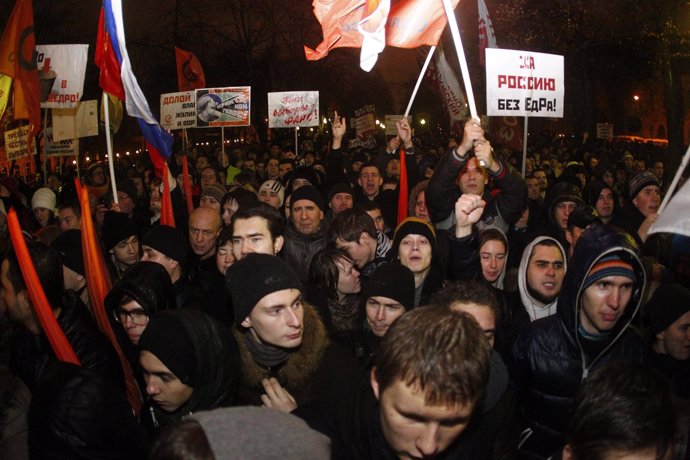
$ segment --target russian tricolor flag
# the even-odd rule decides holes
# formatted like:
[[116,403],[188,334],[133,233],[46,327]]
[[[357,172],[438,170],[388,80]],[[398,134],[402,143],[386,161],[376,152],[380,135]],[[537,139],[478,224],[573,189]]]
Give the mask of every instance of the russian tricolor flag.
[[165,130],[154,117],[133,73],[126,46],[121,0],[104,0],[99,20],[99,28],[96,48],[95,61],[101,72],[99,83],[103,90],[125,100],[127,113],[131,116],[136,117],[145,140],[153,163],[157,170],[161,169],[162,163],[172,155],[173,136]]

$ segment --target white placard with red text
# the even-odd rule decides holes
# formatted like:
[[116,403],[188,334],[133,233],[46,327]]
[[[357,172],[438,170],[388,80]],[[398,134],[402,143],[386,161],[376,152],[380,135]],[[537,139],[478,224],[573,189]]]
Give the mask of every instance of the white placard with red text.
[[490,48],[486,48],[486,66],[487,112],[489,116],[515,116],[563,118],[564,92],[564,56],[525,51]]
[[312,127],[319,125],[319,91],[300,91],[298,92],[276,92],[268,93],[268,120],[270,128]]

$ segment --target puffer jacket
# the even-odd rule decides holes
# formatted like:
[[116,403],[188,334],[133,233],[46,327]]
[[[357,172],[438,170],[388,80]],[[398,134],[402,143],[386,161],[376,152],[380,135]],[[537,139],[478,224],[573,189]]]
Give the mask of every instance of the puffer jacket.
[[[497,174],[489,173],[494,185],[501,192],[493,196],[486,187],[483,196],[487,203],[478,226],[479,228],[490,227],[496,227],[506,233],[510,226],[520,218],[526,198],[526,184],[518,172],[508,163],[500,159],[494,158],[502,167]],[[456,178],[463,169],[470,156],[461,160],[457,159],[454,153],[454,148],[450,148],[438,164],[426,190],[426,198],[431,216],[436,228],[443,229],[449,229],[455,222],[454,205],[462,193],[456,184]]]
[[[611,361],[625,361],[639,363],[645,361],[645,347],[642,338],[630,325],[639,308],[646,281],[646,277],[634,240],[627,234],[608,226],[594,225],[587,229],[579,239],[564,279],[563,287],[559,296],[556,314],[533,322],[520,334],[514,345],[510,367],[511,379],[517,390],[525,425],[521,438],[521,452],[525,458],[546,458],[562,447],[575,397],[581,382],[586,378],[592,369]],[[601,259],[612,253],[618,253],[631,262],[638,277],[629,303],[598,353],[590,356],[584,351],[583,340],[578,333],[580,322],[581,299],[585,280],[594,265]]]

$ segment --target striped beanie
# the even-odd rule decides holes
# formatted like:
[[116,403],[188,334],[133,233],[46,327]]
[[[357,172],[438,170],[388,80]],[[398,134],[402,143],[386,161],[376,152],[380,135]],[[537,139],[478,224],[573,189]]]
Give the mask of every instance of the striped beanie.
[[629,260],[623,260],[628,258],[626,254],[617,253],[613,253],[605,256],[598,260],[589,272],[586,278],[583,286],[583,290],[587,288],[599,280],[609,276],[623,276],[629,278],[634,282],[637,282],[637,277],[632,264]]

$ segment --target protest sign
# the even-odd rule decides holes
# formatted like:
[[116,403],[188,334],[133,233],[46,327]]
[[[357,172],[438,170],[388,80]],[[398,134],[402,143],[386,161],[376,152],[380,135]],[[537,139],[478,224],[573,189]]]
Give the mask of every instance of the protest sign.
[[161,126],[169,130],[192,128],[197,126],[196,100],[194,91],[179,92],[162,94],[160,98],[160,110]]
[[357,137],[363,138],[366,134],[371,133],[376,131],[375,116],[375,105],[367,105],[355,111],[355,128]]
[[[392,136],[397,135],[397,129],[396,122],[404,117],[402,114],[400,115],[385,115],[384,119],[385,131],[386,136]],[[412,126],[412,116],[408,115],[407,119],[410,126]]]
[[55,142],[65,140],[98,135],[98,105],[97,100],[81,101],[76,108],[66,109],[52,109],[53,138]]
[[78,139],[69,139],[58,141],[55,140],[53,136],[53,128],[49,126],[46,130],[46,155],[49,157],[74,156],[78,156],[79,152],[79,143]]
[[563,118],[564,93],[564,61],[563,56],[523,51],[492,48],[486,48],[486,67],[487,109],[489,116],[518,116]]
[[7,158],[9,162],[29,155],[30,154],[35,154],[36,150],[36,143],[32,142],[32,151],[29,153],[28,146],[29,126],[24,126],[11,130],[5,131],[5,145],[7,153]]
[[84,81],[87,62],[88,45],[36,45],[36,56],[41,93],[41,108],[73,108],[77,106],[83,94]]
[[596,127],[597,139],[612,140],[613,136],[613,124],[605,123],[597,123]]
[[195,90],[197,119],[197,127],[225,127],[246,126],[250,126],[250,99],[251,87],[227,87],[225,88],[207,88]]
[[270,128],[310,127],[319,125],[319,91],[301,91],[299,92],[280,92],[268,93],[268,122]]

